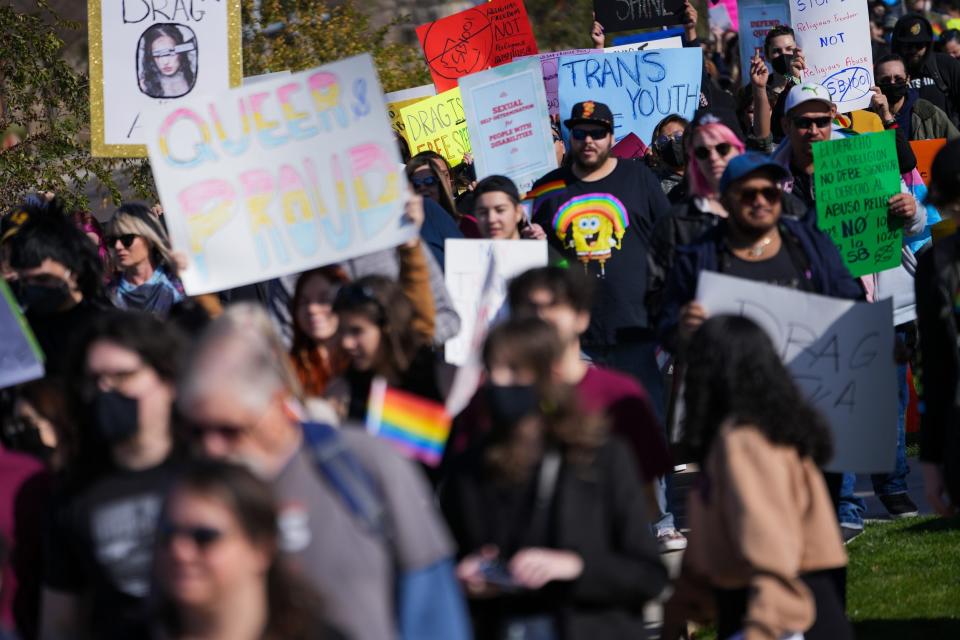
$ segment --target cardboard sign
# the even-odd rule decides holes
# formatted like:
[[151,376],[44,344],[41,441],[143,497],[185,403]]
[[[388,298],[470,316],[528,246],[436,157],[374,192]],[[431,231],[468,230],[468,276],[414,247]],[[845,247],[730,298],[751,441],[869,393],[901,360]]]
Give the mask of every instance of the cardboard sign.
[[869,21],[869,10],[866,0],[789,0],[791,24],[794,28],[797,44],[803,51],[806,63],[803,80],[820,84],[827,88],[840,113],[868,108],[873,94],[870,89],[874,85],[873,62]]
[[[559,116],[558,75],[558,65],[562,56],[584,55],[597,52],[593,49],[578,49],[565,51],[541,53],[536,56],[530,56],[540,60],[547,102],[550,116]],[[528,57],[524,57],[519,59],[524,61]]]
[[207,97],[193,97],[148,113],[150,160],[174,248],[187,254],[191,266],[182,273],[183,284],[191,296],[283,276],[395,246],[411,236],[413,229],[401,228],[402,209],[407,196],[407,183],[389,125],[380,85],[369,53],[277,79]]
[[406,107],[436,95],[435,87],[431,84],[389,93],[385,95],[385,99],[387,106],[388,117],[394,131],[405,137],[405,128],[401,116],[401,110]]
[[894,340],[892,299],[875,303],[863,303],[826,297],[704,271],[700,275],[697,298],[711,316],[730,314],[749,317],[766,330],[806,398],[825,416],[833,430],[834,457],[825,467],[832,472],[883,473],[894,470],[897,436],[897,403],[896,370],[893,358]]
[[[459,334],[446,342],[445,355],[448,363],[460,366],[468,362],[471,356],[471,343],[476,331],[475,324],[477,317],[482,317],[491,325],[498,314],[480,314],[482,301],[486,308],[500,309],[506,299],[506,289],[510,279],[529,269],[547,265],[547,242],[531,240],[496,240],[446,239],[445,244],[445,282],[454,306],[461,319],[461,328]],[[485,287],[492,253],[495,264],[495,271],[492,282]]]
[[435,151],[444,157],[452,167],[462,163],[464,154],[472,151],[460,89],[457,87],[433,97],[416,102],[409,106],[401,108],[400,115],[404,128],[404,133],[412,156],[427,150]]
[[493,0],[436,21],[417,27],[416,32],[438,93],[457,87],[457,79],[479,71],[509,63],[515,58],[539,53],[523,0]]
[[557,161],[543,81],[540,61],[533,57],[465,77],[459,81],[471,139],[477,179],[492,175],[503,175],[512,179],[522,194],[530,190],[535,180],[557,167]]
[[594,8],[595,20],[603,25],[605,32],[610,33],[640,29],[681,24],[683,20],[684,0],[594,0]]
[[930,181],[930,172],[934,158],[939,151],[946,143],[946,139],[930,139],[932,140],[911,141],[910,145],[913,151],[917,161],[917,169],[925,185],[929,185]]
[[0,279],[0,389],[42,378],[45,374],[43,363],[44,356],[15,298],[5,280]]
[[758,49],[762,58],[765,56],[763,50],[765,38],[769,30],[776,26],[789,24],[789,13],[786,4],[744,4],[739,7],[740,22],[743,27],[739,37],[741,65],[741,77],[746,83],[750,77],[750,61]]
[[192,96],[221,92],[242,82],[241,35],[241,0],[174,2],[133,2],[129,0],[88,0],[88,14],[92,155],[103,157],[146,157],[146,140],[151,133],[144,123],[144,112],[161,104],[182,101]]
[[637,51],[643,51],[663,49],[677,49],[683,47],[683,38],[679,35],[675,35],[659,38],[654,38],[642,41],[606,47],[602,50],[606,53],[611,53]]
[[857,277],[900,266],[903,235],[902,224],[888,215],[888,199],[902,191],[894,137],[894,131],[890,131],[852,136],[848,138],[814,143],[813,148],[816,205],[819,228],[831,237],[852,275]]
[[[567,57],[561,57],[559,76],[560,113],[570,113],[574,103],[589,100],[606,103],[614,114],[614,135],[617,142],[633,131],[643,142],[649,144],[655,126],[667,115],[678,114],[690,120],[699,106],[703,56],[698,47],[647,51]],[[564,140],[569,140],[569,131],[563,127]]]

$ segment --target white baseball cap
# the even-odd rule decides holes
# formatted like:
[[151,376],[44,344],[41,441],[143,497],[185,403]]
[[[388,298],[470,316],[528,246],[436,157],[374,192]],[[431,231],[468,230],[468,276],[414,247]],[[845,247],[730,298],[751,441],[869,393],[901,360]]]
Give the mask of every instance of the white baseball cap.
[[784,113],[788,113],[795,108],[805,103],[813,101],[818,101],[823,103],[830,107],[834,107],[829,91],[821,85],[811,82],[804,82],[804,83],[794,86],[787,95]]

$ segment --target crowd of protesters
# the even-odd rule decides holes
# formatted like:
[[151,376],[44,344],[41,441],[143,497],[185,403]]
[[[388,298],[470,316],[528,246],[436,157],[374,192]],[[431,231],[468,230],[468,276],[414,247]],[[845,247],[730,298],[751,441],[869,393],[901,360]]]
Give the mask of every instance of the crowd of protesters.
[[[684,4],[685,46],[704,48],[701,107],[690,121],[675,113],[658,124],[646,155],[624,160],[613,155],[614,114],[602,102],[578,102],[564,121],[570,144],[555,135],[561,164],[524,195],[508,177],[475,177],[470,157],[455,168],[433,151],[411,156],[400,138],[411,193],[404,214],[420,233],[396,248],[229,291],[191,297],[178,279],[190,261],[171,247],[162,208],[126,202],[103,222],[84,211],[66,211],[56,194],[26,194],[20,203],[3,203],[0,236],[1,271],[45,357],[45,377],[4,391],[0,400],[0,638],[63,640],[86,638],[293,639],[297,638],[554,640],[644,638],[646,603],[665,600],[661,638],[687,638],[693,623],[715,624],[719,638],[838,640],[854,637],[846,616],[846,544],[862,532],[865,505],[854,492],[856,476],[823,471],[835,450],[829,425],[799,390],[767,334],[749,319],[713,314],[696,297],[703,271],[864,303],[893,297],[899,406],[896,469],[871,478],[876,495],[893,518],[917,516],[904,438],[910,383],[922,394],[921,465],[927,500],[939,515],[955,514],[960,500],[960,239],[941,230],[960,206],[960,16],[955,1],[944,16],[912,0],[907,7],[870,3],[876,82],[870,109],[839,114],[826,88],[803,80],[806,63],[789,26],[774,27],[742,79],[737,32],[716,30],[701,41],[694,6]],[[443,358],[443,344],[461,329],[444,281],[445,239],[547,240],[550,265],[526,271],[509,282],[506,306],[476,355],[484,371],[468,405],[456,415],[440,464],[430,468],[410,461],[364,429],[372,387],[378,383],[443,404],[458,373]],[[900,267],[855,279],[817,223],[813,143],[886,130],[895,130],[901,189],[886,205],[905,230]],[[617,201],[630,225],[586,249],[554,223],[571,199],[590,195]],[[924,184],[909,141],[947,138]],[[685,496],[673,486],[675,466],[686,462],[700,477]],[[684,552],[680,575],[671,581],[661,553]],[[594,45],[606,44],[602,26],[593,24]]]

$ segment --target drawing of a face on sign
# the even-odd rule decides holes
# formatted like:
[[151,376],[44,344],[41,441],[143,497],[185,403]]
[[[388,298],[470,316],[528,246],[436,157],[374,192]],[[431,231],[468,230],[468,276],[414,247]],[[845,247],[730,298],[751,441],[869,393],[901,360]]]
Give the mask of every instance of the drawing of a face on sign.
[[198,66],[198,48],[196,36],[192,29],[184,25],[172,23],[162,23],[153,25],[144,31],[138,42],[137,49],[137,78],[140,91],[148,96],[155,98],[175,98],[184,96],[191,92],[196,82]]
[[492,51],[493,42],[490,22],[484,10],[474,9],[454,15],[439,23],[433,23],[427,31],[423,41],[424,52],[431,69],[441,77],[452,80],[486,68]]

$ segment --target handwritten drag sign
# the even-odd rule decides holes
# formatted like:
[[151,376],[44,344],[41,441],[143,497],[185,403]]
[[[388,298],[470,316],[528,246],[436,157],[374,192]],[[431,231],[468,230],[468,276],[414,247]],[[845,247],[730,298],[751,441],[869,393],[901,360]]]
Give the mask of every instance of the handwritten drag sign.
[[433,85],[422,86],[403,90],[386,94],[385,99],[388,114],[393,130],[401,135],[405,135],[405,130],[400,113],[403,108],[411,105],[425,99],[436,95],[436,91]]
[[893,308],[891,299],[869,304],[799,292],[787,288],[753,282],[711,272],[702,272],[696,297],[710,315],[731,314],[749,317],[766,330],[807,399],[826,417],[833,430],[835,456],[826,467],[830,471],[880,473],[893,471],[897,438],[897,391],[894,359]]
[[874,85],[872,49],[870,39],[868,0],[790,0],[790,16],[798,46],[803,49],[807,67],[803,80],[821,84],[827,88],[840,113],[867,108],[873,95],[869,88]]
[[460,88],[455,88],[437,95],[414,103],[400,109],[400,118],[411,154],[416,154],[426,150],[435,151],[444,157],[452,167],[458,165],[463,161],[463,156],[472,150]]
[[145,157],[148,132],[142,114],[158,105],[185,99],[191,95],[218,92],[241,84],[242,74],[241,47],[241,0],[88,0],[88,13],[91,117],[91,143],[93,155],[108,157]]
[[191,266],[183,274],[184,285],[192,296],[268,279],[395,246],[410,236],[410,230],[399,226],[407,189],[372,59],[365,54],[278,79],[205,97],[196,97],[149,113],[149,155],[174,247],[188,255]]
[[[560,114],[570,114],[574,103],[589,100],[606,103],[614,114],[614,137],[618,141],[633,131],[644,143],[649,143],[655,125],[667,115],[678,114],[690,120],[699,105],[703,56],[696,48],[683,48],[604,54],[600,53],[582,56],[562,57],[559,67]],[[569,131],[564,127],[564,138],[569,139]]]
[[603,26],[605,31],[609,33],[654,27],[666,26],[678,24],[682,21],[684,4],[683,0],[594,0],[594,11],[595,19]]
[[470,134],[478,179],[495,174],[507,176],[515,182],[521,195],[530,190],[534,181],[557,166],[540,63],[536,56],[462,78],[460,84]]
[[900,178],[893,130],[855,136],[844,139],[814,143],[812,148],[815,168],[815,186],[818,226],[831,237],[852,275],[857,277],[897,267],[901,262],[901,249],[903,237],[902,224],[889,216],[887,203],[890,197],[900,192]]
[[511,62],[514,58],[536,54],[538,50],[531,25],[522,0],[493,0],[436,21],[419,26],[416,31],[436,88],[440,92],[456,87],[458,78],[483,70]]

